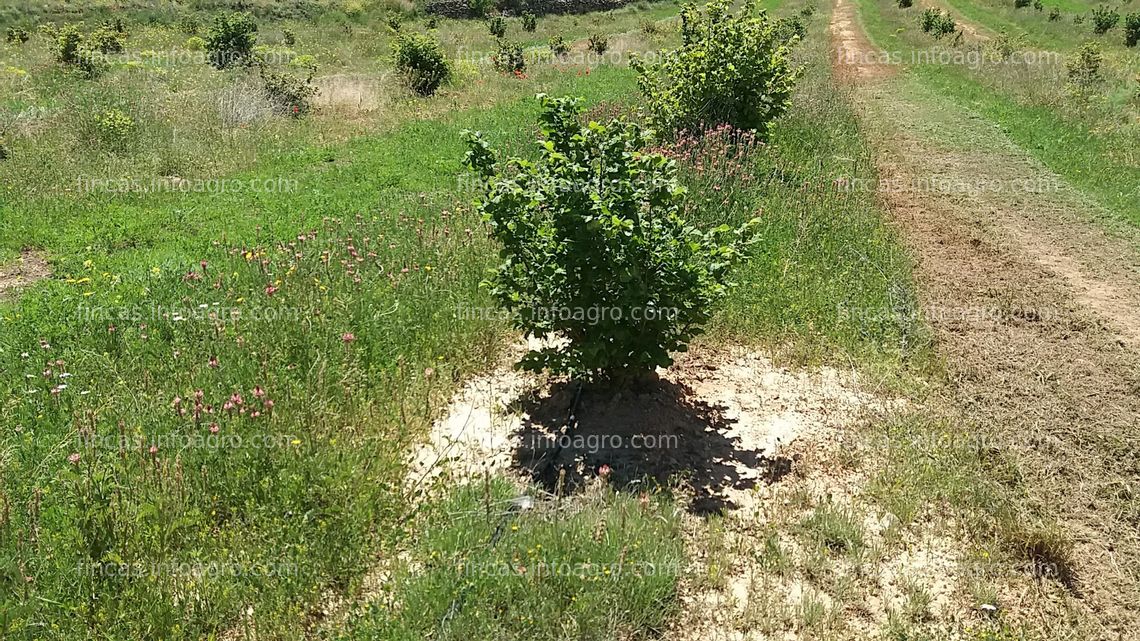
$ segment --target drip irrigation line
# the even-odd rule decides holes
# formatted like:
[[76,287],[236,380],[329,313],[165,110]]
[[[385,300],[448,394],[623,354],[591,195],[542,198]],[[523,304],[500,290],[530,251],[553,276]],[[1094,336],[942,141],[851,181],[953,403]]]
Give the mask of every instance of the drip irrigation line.
[[555,438],[555,447],[546,452],[532,471],[534,476],[541,477],[550,470],[563,449],[563,443],[570,439],[562,437],[571,437],[578,424],[577,411],[583,389],[583,384],[579,379],[573,401],[567,413],[567,417],[558,433],[559,438]]
[[[511,504],[501,515],[486,545],[487,549],[493,549],[501,539],[509,518],[516,513],[530,509],[533,505],[533,498],[524,495],[511,500]],[[448,623],[461,611],[472,585],[468,583],[463,585],[459,593],[451,602],[447,611],[441,619],[437,630],[441,637]],[[581,381],[577,381],[576,391],[565,421],[559,432],[560,436],[571,436],[578,423],[576,412],[582,395],[583,385]],[[543,455],[540,466],[534,469],[535,474],[539,476],[544,473],[553,465],[561,451],[563,438],[558,438],[555,448]]]

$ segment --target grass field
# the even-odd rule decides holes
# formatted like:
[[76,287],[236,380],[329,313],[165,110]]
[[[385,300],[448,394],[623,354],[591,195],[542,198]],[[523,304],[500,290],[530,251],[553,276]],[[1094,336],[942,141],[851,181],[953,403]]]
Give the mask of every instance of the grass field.
[[[901,51],[904,59],[934,60],[930,63],[912,65],[917,78],[951,100],[993,122],[1050,168],[1095,198],[1121,222],[1134,225],[1140,222],[1140,195],[1135,186],[1140,183],[1134,146],[1138,127],[1137,76],[1140,58],[1120,42],[1118,29],[1110,35],[1094,36],[1088,24],[1074,25],[1070,17],[1088,13],[1084,10],[1072,9],[1063,21],[1050,22],[1034,10],[999,9],[984,3],[955,3],[952,10],[991,28],[992,39],[965,44],[957,51],[946,42],[938,42],[918,29],[915,11],[897,9],[892,2],[862,3],[864,23],[874,41],[888,51]],[[1075,88],[1069,80],[1067,70],[1081,42],[1097,42],[1103,49],[1104,62],[1097,82],[1086,91]],[[1029,31],[1035,27],[1047,26],[1048,32]],[[923,59],[916,52],[932,54]]]
[[[679,451],[560,445],[547,477],[527,472],[519,450],[469,451],[455,433],[432,465],[445,473],[419,482],[421,448],[457,419],[468,430],[486,408],[462,405],[476,383],[512,381],[502,364],[516,352],[520,334],[504,316],[468,313],[496,306],[484,282],[503,249],[476,207],[482,185],[463,164],[466,130],[480,130],[494,149],[539,163],[540,94],[579,96],[589,120],[646,119],[647,100],[630,60],[685,45],[676,1],[666,0],[598,12],[538,16],[533,31],[508,10],[502,39],[485,19],[432,18],[418,6],[368,2],[254,3],[258,65],[215,70],[202,46],[221,4],[16,3],[0,12],[0,27],[28,30],[0,45],[0,434],[0,637],[17,639],[439,639],[874,638],[1105,638],[1129,623],[1128,602],[1084,602],[1067,590],[1069,575],[1088,577],[1094,544],[1119,535],[1123,568],[1134,568],[1133,545],[1120,531],[1135,514],[1134,474],[1089,464],[1110,489],[1094,494],[1114,516],[1103,530],[1048,502],[1054,486],[1028,474],[1020,421],[990,409],[978,388],[1021,395],[1020,364],[970,362],[963,347],[994,319],[960,320],[973,303],[946,293],[913,221],[935,205],[901,205],[886,182],[915,165],[886,163],[895,133],[918,123],[927,155],[978,147],[978,134],[957,120],[938,128],[940,108],[986,121],[1091,207],[1061,220],[1059,232],[1087,217],[1125,237],[1139,220],[1135,50],[1122,46],[1120,26],[1101,40],[1105,60],[1096,84],[1076,96],[1063,71],[1090,27],[1071,20],[1085,5],[1047,3],[1042,11],[955,0],[951,9],[988,29],[1022,36],[1014,46],[1059,52],[1053,66],[900,65],[904,77],[883,104],[908,112],[897,120],[872,111],[834,52],[838,9],[804,0],[762,3],[786,34],[796,77],[789,107],[762,141],[727,127],[653,142],[676,166],[685,219],[702,231],[757,220],[753,245],[728,275],[735,287],[711,311],[706,332],[649,389],[605,389],[541,374],[488,410],[486,442],[499,422],[521,421],[517,439],[545,413],[613,416],[578,428],[595,437],[678,427]],[[859,0],[860,25],[885,50],[993,51],[993,42],[936,42],[917,28],[917,9]],[[1093,410],[1051,406],[1058,417],[1087,418],[1099,440],[1133,415],[1126,399],[1130,346],[1052,353],[1055,362],[1091,360],[1119,375]],[[1019,291],[994,294],[999,327],[1022,322],[1034,304],[1066,309],[1062,324],[1080,346],[1131,317],[1097,298],[1107,323],[1067,319],[1085,304]],[[416,32],[436,39],[452,75],[431,97],[413,94],[389,53],[399,34]],[[83,20],[84,43],[122,17],[124,50],[100,55],[91,74],[59,60],[60,38],[39,27]],[[266,72],[311,82],[316,92],[295,111],[266,92]],[[526,71],[498,71],[500,39],[521,45]],[[1090,600],[1135,584],[1107,575],[1089,586]],[[1010,596],[1033,579],[1047,584],[1024,604]],[[1134,434],[1089,449],[1128,453]],[[1068,375],[1034,368],[1041,385],[1062,385]],[[1133,300],[1128,280],[1112,280],[1119,300]],[[466,457],[485,466],[466,476],[455,461]],[[563,37],[568,53],[551,52],[551,37]],[[1115,278],[1108,262],[1088,278]]]

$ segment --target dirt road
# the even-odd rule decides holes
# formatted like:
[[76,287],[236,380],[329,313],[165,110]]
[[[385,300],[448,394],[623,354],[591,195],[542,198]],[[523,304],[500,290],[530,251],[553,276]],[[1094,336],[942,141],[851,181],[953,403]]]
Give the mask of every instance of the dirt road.
[[[1043,629],[1087,638],[1124,639],[1140,630],[1140,287],[1137,234],[1125,231],[1109,233],[1096,221],[1102,210],[1007,139],[997,127],[926,91],[902,69],[884,67],[860,25],[852,0],[838,0],[831,22],[835,49],[856,54],[835,57],[837,74],[848,82],[867,131],[878,149],[879,193],[915,257],[922,304],[949,374],[941,402],[961,420],[999,434],[1004,453],[1015,460],[1026,494],[1026,515],[1057,522],[1072,547],[1065,557],[1046,559],[1066,567],[1060,591],[1045,590],[1026,601]],[[1057,550],[1044,545],[1029,555],[1057,555]]]

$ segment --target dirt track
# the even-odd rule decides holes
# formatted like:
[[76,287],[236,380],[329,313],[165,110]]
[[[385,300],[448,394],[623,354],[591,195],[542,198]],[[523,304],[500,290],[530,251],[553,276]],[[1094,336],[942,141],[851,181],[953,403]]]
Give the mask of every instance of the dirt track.
[[[850,69],[837,57],[837,74],[849,81],[866,128],[877,147],[883,199],[916,261],[921,300],[949,374],[942,404],[963,421],[999,435],[1004,450],[1015,460],[1028,495],[1027,512],[1056,520],[1072,543],[1072,581],[1060,591],[1034,601],[1034,616],[1045,630],[1075,632],[1080,638],[1129,639],[1140,626],[1140,297],[1137,235],[1126,231],[1112,237],[1093,221],[1098,208],[1006,139],[996,127],[930,95],[895,69],[879,69],[851,0],[838,0],[832,20],[832,36],[836,50],[861,52]],[[1042,189],[1008,189],[1024,177],[1035,177]],[[1080,614],[1076,623],[1066,621],[1070,609]]]

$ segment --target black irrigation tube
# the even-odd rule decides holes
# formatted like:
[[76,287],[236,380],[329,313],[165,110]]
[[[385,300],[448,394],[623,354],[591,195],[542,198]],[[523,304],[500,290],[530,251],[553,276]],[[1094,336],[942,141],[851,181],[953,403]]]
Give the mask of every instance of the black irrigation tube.
[[560,454],[563,448],[563,444],[567,439],[561,437],[572,435],[578,424],[576,412],[583,391],[583,383],[578,381],[574,398],[568,412],[567,417],[559,431],[558,436],[555,440],[555,447],[543,454],[542,458],[532,470],[532,474],[536,477],[540,477],[549,471]]

